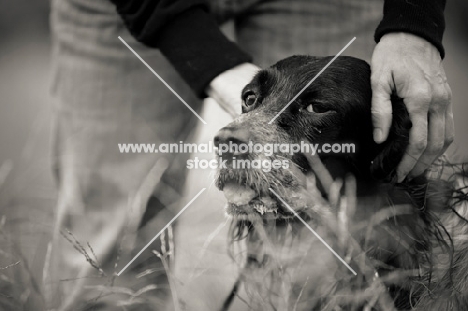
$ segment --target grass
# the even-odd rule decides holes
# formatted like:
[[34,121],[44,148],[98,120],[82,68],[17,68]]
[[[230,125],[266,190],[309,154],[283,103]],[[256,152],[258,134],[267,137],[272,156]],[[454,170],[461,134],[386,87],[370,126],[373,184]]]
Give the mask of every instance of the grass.
[[[325,241],[357,271],[358,275],[354,276],[339,262],[297,221],[269,222],[259,217],[237,222],[231,234],[232,240],[240,239],[248,248],[233,251],[233,258],[237,260],[242,271],[239,279],[244,286],[243,300],[253,310],[382,310],[411,309],[419,303],[429,310],[442,310],[455,306],[463,306],[466,284],[466,260],[468,245],[465,238],[468,228],[467,221],[460,215],[467,215],[468,201],[466,179],[456,191],[451,203],[444,203],[443,210],[438,210],[433,201],[443,197],[443,188],[424,188],[425,205],[419,209],[407,204],[401,205],[391,203],[370,210],[356,201],[356,181],[351,177],[344,181],[328,179],[327,201],[315,190],[315,179],[309,177],[308,188],[313,204],[303,215]],[[454,170],[452,178],[456,180],[466,178],[466,173],[462,167],[442,161],[441,165]],[[450,260],[438,260],[440,254],[445,254]],[[384,263],[377,258],[387,258]],[[395,294],[404,298],[393,298]],[[419,187],[408,189],[418,191]]]
[[[288,254],[292,247],[278,248],[274,241],[268,242],[269,234],[262,221],[254,224],[261,237],[274,252],[270,259],[268,269],[263,270],[262,283],[259,288],[251,287],[239,291],[237,297],[244,309],[255,307],[258,300],[262,306],[268,305],[273,296],[287,297],[286,302],[277,309],[298,311],[315,306],[320,306],[322,310],[343,310],[344,305],[353,306],[348,309],[353,310],[360,306],[365,310],[394,310],[393,301],[388,292],[388,284],[400,284],[411,278],[420,276],[420,269],[393,270],[383,276],[378,273],[378,269],[386,265],[370,257],[365,250],[367,246],[352,236],[349,232],[364,231],[364,241],[370,240],[375,228],[387,228],[381,224],[388,220],[409,213],[407,206],[393,206],[383,209],[361,221],[355,221],[359,208],[355,194],[357,182],[351,177],[343,181],[330,179],[325,175],[328,181],[328,200],[313,198],[320,202],[319,208],[328,212],[321,214],[319,230],[325,239],[333,244],[333,248],[350,264],[357,268],[359,276],[354,278],[345,268],[336,264],[331,272],[328,260],[334,260],[310,238],[304,252],[296,254]],[[171,226],[160,238],[160,246],[151,250],[152,258],[160,262],[159,266],[141,264],[136,267],[132,277],[140,282],[135,283],[123,281],[118,282],[116,275],[121,259],[121,246],[115,254],[113,269],[106,270],[90,244],[85,241],[81,242],[71,231],[61,231],[62,237],[73,246],[79,256],[83,256],[96,273],[98,280],[85,289],[93,293],[94,297],[86,302],[82,310],[92,310],[104,304],[111,305],[117,310],[186,310],[187,305],[185,301],[197,298],[184,296],[191,291],[181,290],[186,284],[176,277],[173,269],[175,265],[174,256],[177,246]],[[0,265],[0,309],[13,310],[41,310],[36,307],[44,305],[40,284],[31,273],[27,260],[4,229],[8,219],[4,216],[0,221],[0,238],[8,247],[0,249],[0,259],[5,263]],[[204,262],[210,244],[226,225],[227,221],[218,225],[212,233],[207,235],[199,254],[193,258],[189,278],[203,278],[205,273],[209,273]],[[321,289],[320,295],[313,292],[318,279],[323,278],[325,270],[333,276]],[[239,269],[244,269],[246,247],[239,246],[234,257],[239,263]],[[290,280],[303,273],[305,269],[312,272],[308,275],[303,277],[301,283],[295,284]],[[272,292],[264,291],[263,285],[274,283],[275,279],[281,282]],[[466,193],[461,188],[458,192],[457,199],[463,202],[467,200]],[[315,180],[310,178],[308,182],[310,189],[314,189]],[[288,260],[298,264],[291,269],[288,265]],[[404,244],[400,239],[400,245],[407,250],[411,247]],[[327,260],[315,261],[322,256]],[[290,240],[291,245],[297,242]],[[322,171],[322,176],[328,172]],[[61,280],[67,282],[73,280]]]

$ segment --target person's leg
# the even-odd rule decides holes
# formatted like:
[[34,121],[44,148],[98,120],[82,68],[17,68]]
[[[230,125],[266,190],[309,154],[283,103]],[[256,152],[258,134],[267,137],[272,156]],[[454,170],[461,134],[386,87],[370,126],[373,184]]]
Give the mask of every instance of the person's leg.
[[[198,112],[201,108],[201,104],[157,50],[144,47],[133,40],[125,28],[113,5],[107,0],[54,0],[52,4],[52,22],[54,45],[53,93],[55,116],[55,131],[54,152],[59,192],[55,230],[50,255],[45,268],[47,275],[45,285],[52,305],[78,310],[78,303],[91,302],[94,296],[103,296],[95,302],[108,298],[109,290],[102,290],[109,278],[101,278],[100,273],[77,248],[82,248],[73,241],[79,241],[90,258],[100,263],[108,276],[120,271],[130,259],[131,251],[136,255],[144,241],[130,242],[138,227],[146,224],[149,217],[142,223],[146,202],[156,186],[156,193],[165,195],[152,200],[153,210],[147,216],[158,214],[154,230],[156,234],[172,217],[173,211],[159,210],[179,200],[184,178],[184,155],[178,157],[147,153],[120,153],[118,143],[171,143],[186,139],[199,120],[118,40],[119,35],[128,43]],[[135,272],[129,268],[113,282],[125,286],[134,283]],[[157,178],[164,170],[169,165],[160,184]],[[138,290],[146,282],[141,282],[131,290]],[[114,266],[118,252],[121,256],[116,268]],[[153,297],[158,297],[158,290],[151,290]],[[122,294],[122,301],[130,299],[129,295]],[[85,287],[90,284],[102,286],[93,288]],[[98,259],[94,259],[93,250]]]

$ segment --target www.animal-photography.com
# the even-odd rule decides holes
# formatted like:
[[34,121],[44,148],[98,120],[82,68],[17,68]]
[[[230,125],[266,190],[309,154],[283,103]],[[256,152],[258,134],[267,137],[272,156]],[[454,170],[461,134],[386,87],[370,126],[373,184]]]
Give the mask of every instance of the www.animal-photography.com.
[[0,311],[372,311],[468,311],[468,105],[468,36],[468,5],[462,1],[434,0],[45,0],[34,1],[18,0],[0,4],[0,88],[2,97],[0,119]]

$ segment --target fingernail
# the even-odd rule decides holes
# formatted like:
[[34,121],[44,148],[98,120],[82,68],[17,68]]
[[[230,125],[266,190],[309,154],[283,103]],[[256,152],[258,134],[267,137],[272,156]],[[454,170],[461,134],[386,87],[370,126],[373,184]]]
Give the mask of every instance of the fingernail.
[[373,135],[374,141],[378,143],[382,142],[383,134],[382,130],[379,128],[375,128],[373,132]]

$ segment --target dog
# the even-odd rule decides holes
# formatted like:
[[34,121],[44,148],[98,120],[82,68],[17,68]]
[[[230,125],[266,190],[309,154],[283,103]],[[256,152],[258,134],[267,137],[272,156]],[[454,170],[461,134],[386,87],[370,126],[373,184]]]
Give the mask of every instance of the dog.
[[[312,84],[306,86],[329,61],[332,57],[292,56],[258,72],[242,93],[242,114],[231,123],[219,131],[214,139],[215,147],[231,145],[228,151],[218,155],[227,165],[218,169],[215,185],[225,194],[227,201],[226,212],[232,219],[230,238],[232,256],[240,263],[239,278],[221,310],[228,310],[242,289],[249,310],[468,310],[468,203],[464,184],[468,180],[462,166],[450,165],[442,158],[432,166],[444,177],[431,178],[420,176],[400,183],[396,183],[395,170],[408,145],[411,122],[403,101],[392,95],[393,119],[388,141],[377,145],[372,138],[370,68],[366,62],[352,57],[338,57]],[[266,154],[259,152],[232,150],[232,146],[254,144],[298,144],[303,142],[319,144],[354,144],[354,153],[324,153],[312,155],[303,152]],[[245,165],[254,161],[281,164],[267,170]],[[235,164],[240,160],[244,161],[240,168]]]

